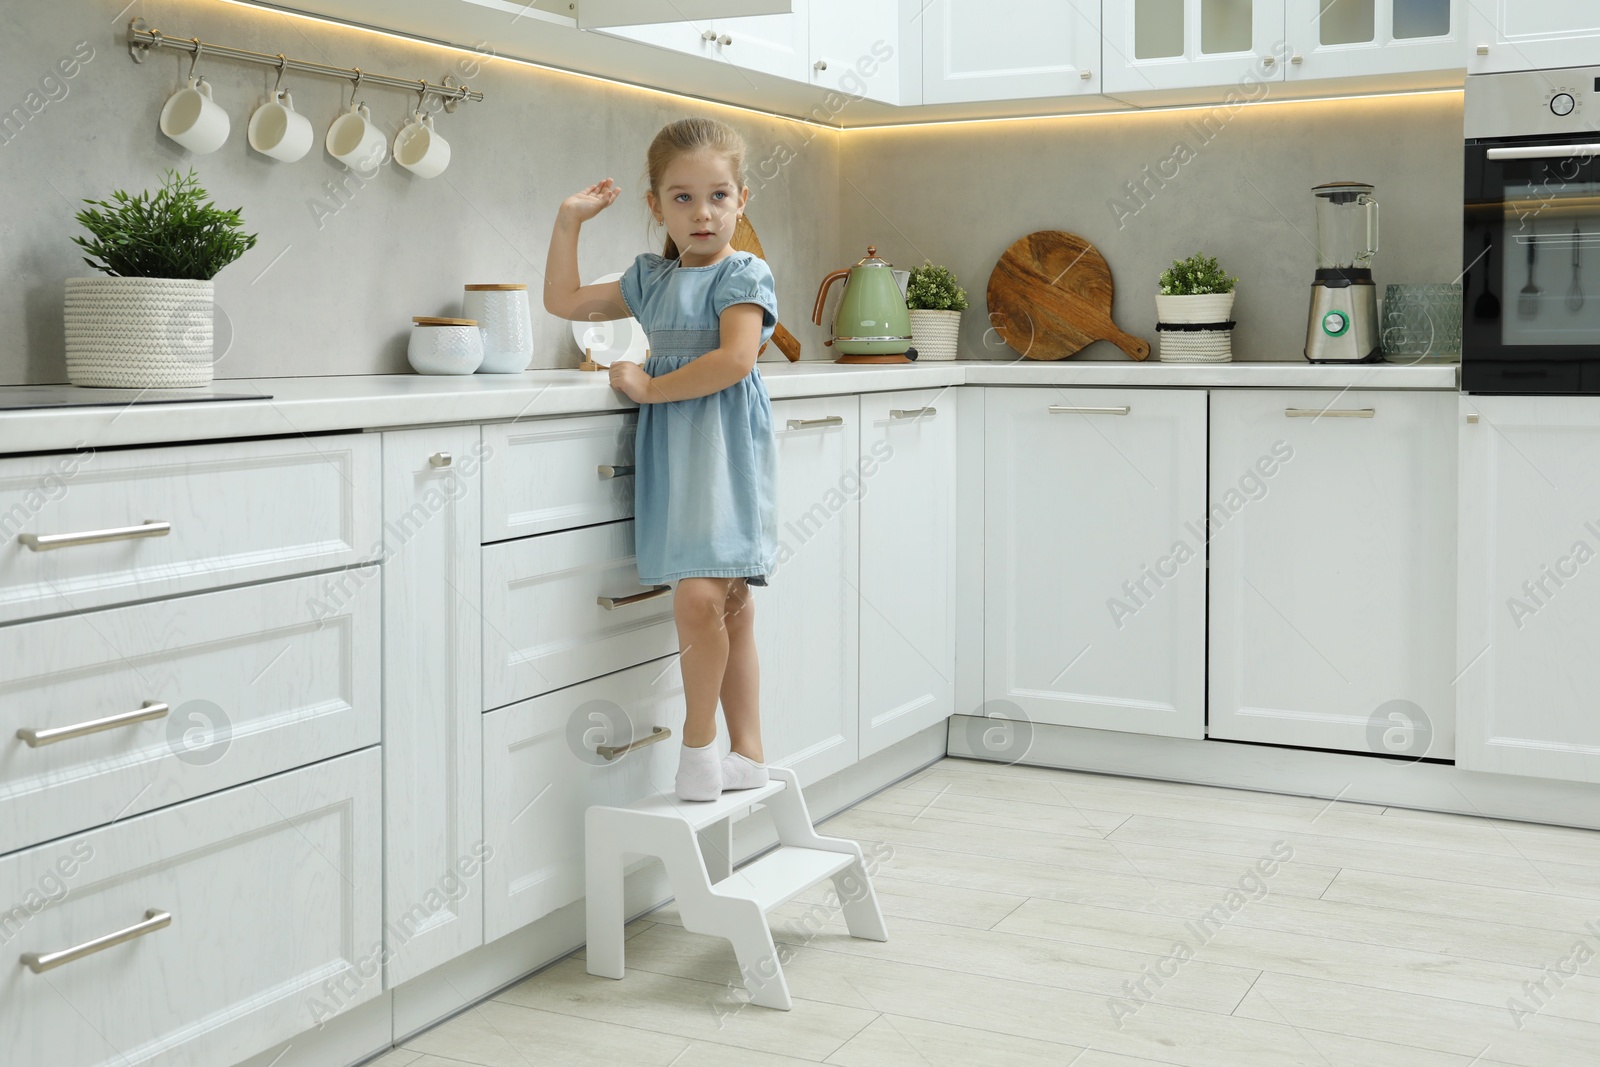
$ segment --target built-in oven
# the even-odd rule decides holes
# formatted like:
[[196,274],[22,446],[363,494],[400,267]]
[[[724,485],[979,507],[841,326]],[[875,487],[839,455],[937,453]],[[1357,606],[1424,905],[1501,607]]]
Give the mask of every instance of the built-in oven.
[[1461,383],[1465,392],[1492,394],[1600,394],[1600,67],[1468,76],[1465,94],[1464,302]]

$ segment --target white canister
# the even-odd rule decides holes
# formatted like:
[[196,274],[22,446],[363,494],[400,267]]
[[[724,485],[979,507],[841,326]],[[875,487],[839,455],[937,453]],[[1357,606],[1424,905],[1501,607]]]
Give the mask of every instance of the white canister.
[[526,284],[497,283],[493,284],[469,284],[464,287],[463,317],[474,320],[482,327],[484,355],[478,371],[488,373],[521,373],[529,367],[533,351],[533,334],[528,293]]
[[418,374],[471,374],[477,370],[483,359],[482,331],[476,321],[469,319],[416,316],[408,347],[408,361]]

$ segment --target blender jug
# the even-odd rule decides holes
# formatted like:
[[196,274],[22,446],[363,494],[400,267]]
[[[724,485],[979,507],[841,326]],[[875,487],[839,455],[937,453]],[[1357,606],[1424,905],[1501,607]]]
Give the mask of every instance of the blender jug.
[[1374,186],[1362,183],[1331,183],[1315,187],[1318,269],[1344,272],[1356,269],[1370,270],[1372,258],[1378,252],[1378,202],[1373,198]]
[[1378,250],[1378,204],[1371,184],[1355,182],[1334,182],[1315,187],[1317,267],[1312,288],[1305,355],[1313,363],[1377,361],[1382,358],[1378,326],[1376,292],[1370,263]]

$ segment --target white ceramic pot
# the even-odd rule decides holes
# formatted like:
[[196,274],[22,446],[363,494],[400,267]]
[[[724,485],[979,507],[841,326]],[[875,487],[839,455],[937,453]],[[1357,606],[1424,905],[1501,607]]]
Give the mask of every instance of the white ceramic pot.
[[414,326],[408,345],[408,361],[418,374],[473,374],[482,363],[484,354],[482,330],[474,320],[414,316]]
[[181,388],[207,385],[213,380],[213,338],[214,282],[194,280],[104,276],[66,279],[64,309],[66,369],[69,382],[74,385],[125,388]]
[[1236,292],[1194,295],[1156,295],[1157,317],[1159,322],[1180,323],[1229,322]]
[[470,284],[464,287],[463,316],[478,322],[483,332],[484,361],[477,369],[479,373],[521,373],[529,367],[533,352],[533,335],[527,286],[523,284]]
[[912,345],[917,350],[918,360],[955,360],[957,352],[961,312],[948,310],[910,309],[909,313],[913,338]]
[[[1164,362],[1216,363],[1232,361],[1231,341],[1232,327],[1226,329],[1205,331],[1179,331],[1159,330],[1159,359]],[[1236,292],[1215,294],[1185,295],[1156,295],[1157,316],[1159,323],[1176,324],[1217,323],[1230,321]]]

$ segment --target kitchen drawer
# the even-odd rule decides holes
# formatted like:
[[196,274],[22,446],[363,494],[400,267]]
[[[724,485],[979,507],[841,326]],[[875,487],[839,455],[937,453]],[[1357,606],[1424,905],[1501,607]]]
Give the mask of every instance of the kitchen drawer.
[[[485,943],[499,938],[584,895],[584,812],[593,804],[621,805],[673,790],[684,715],[682,682],[677,657],[647,663],[483,715],[485,840],[493,849],[494,862],[485,865]],[[650,737],[655,726],[670,728],[672,735],[607,761],[595,749],[600,745],[620,746]]]
[[[379,536],[379,443],[375,435],[349,434],[94,452],[79,460],[69,477],[56,474],[47,456],[0,459],[0,623],[345,566],[371,556]],[[122,531],[110,540],[46,547],[36,537]],[[140,527],[159,532],[154,535],[134,535]]]
[[[485,546],[483,553],[484,670],[483,693],[485,711],[678,651],[670,589],[639,585],[634,553],[632,520]],[[618,601],[637,596],[642,599],[606,607],[597,602],[603,597]]]
[[[0,1022],[8,1064],[65,1067],[158,1063],[163,1067],[217,1067],[246,1059],[381,993],[380,755],[375,747],[227,790],[0,859],[0,898],[11,909],[3,920],[11,965],[0,969]],[[37,974],[26,964],[30,956],[56,953],[139,927],[146,931]]]
[[482,535],[485,543],[630,518],[633,514],[635,412],[483,425],[485,453],[482,475],[484,509]]
[[[3,853],[376,743],[381,739],[380,674],[380,585],[376,566],[328,576],[303,577],[0,627],[0,772],[0,849]],[[50,731],[138,713],[147,704],[159,716],[30,745],[18,732]],[[339,592],[324,588],[337,579]]]

